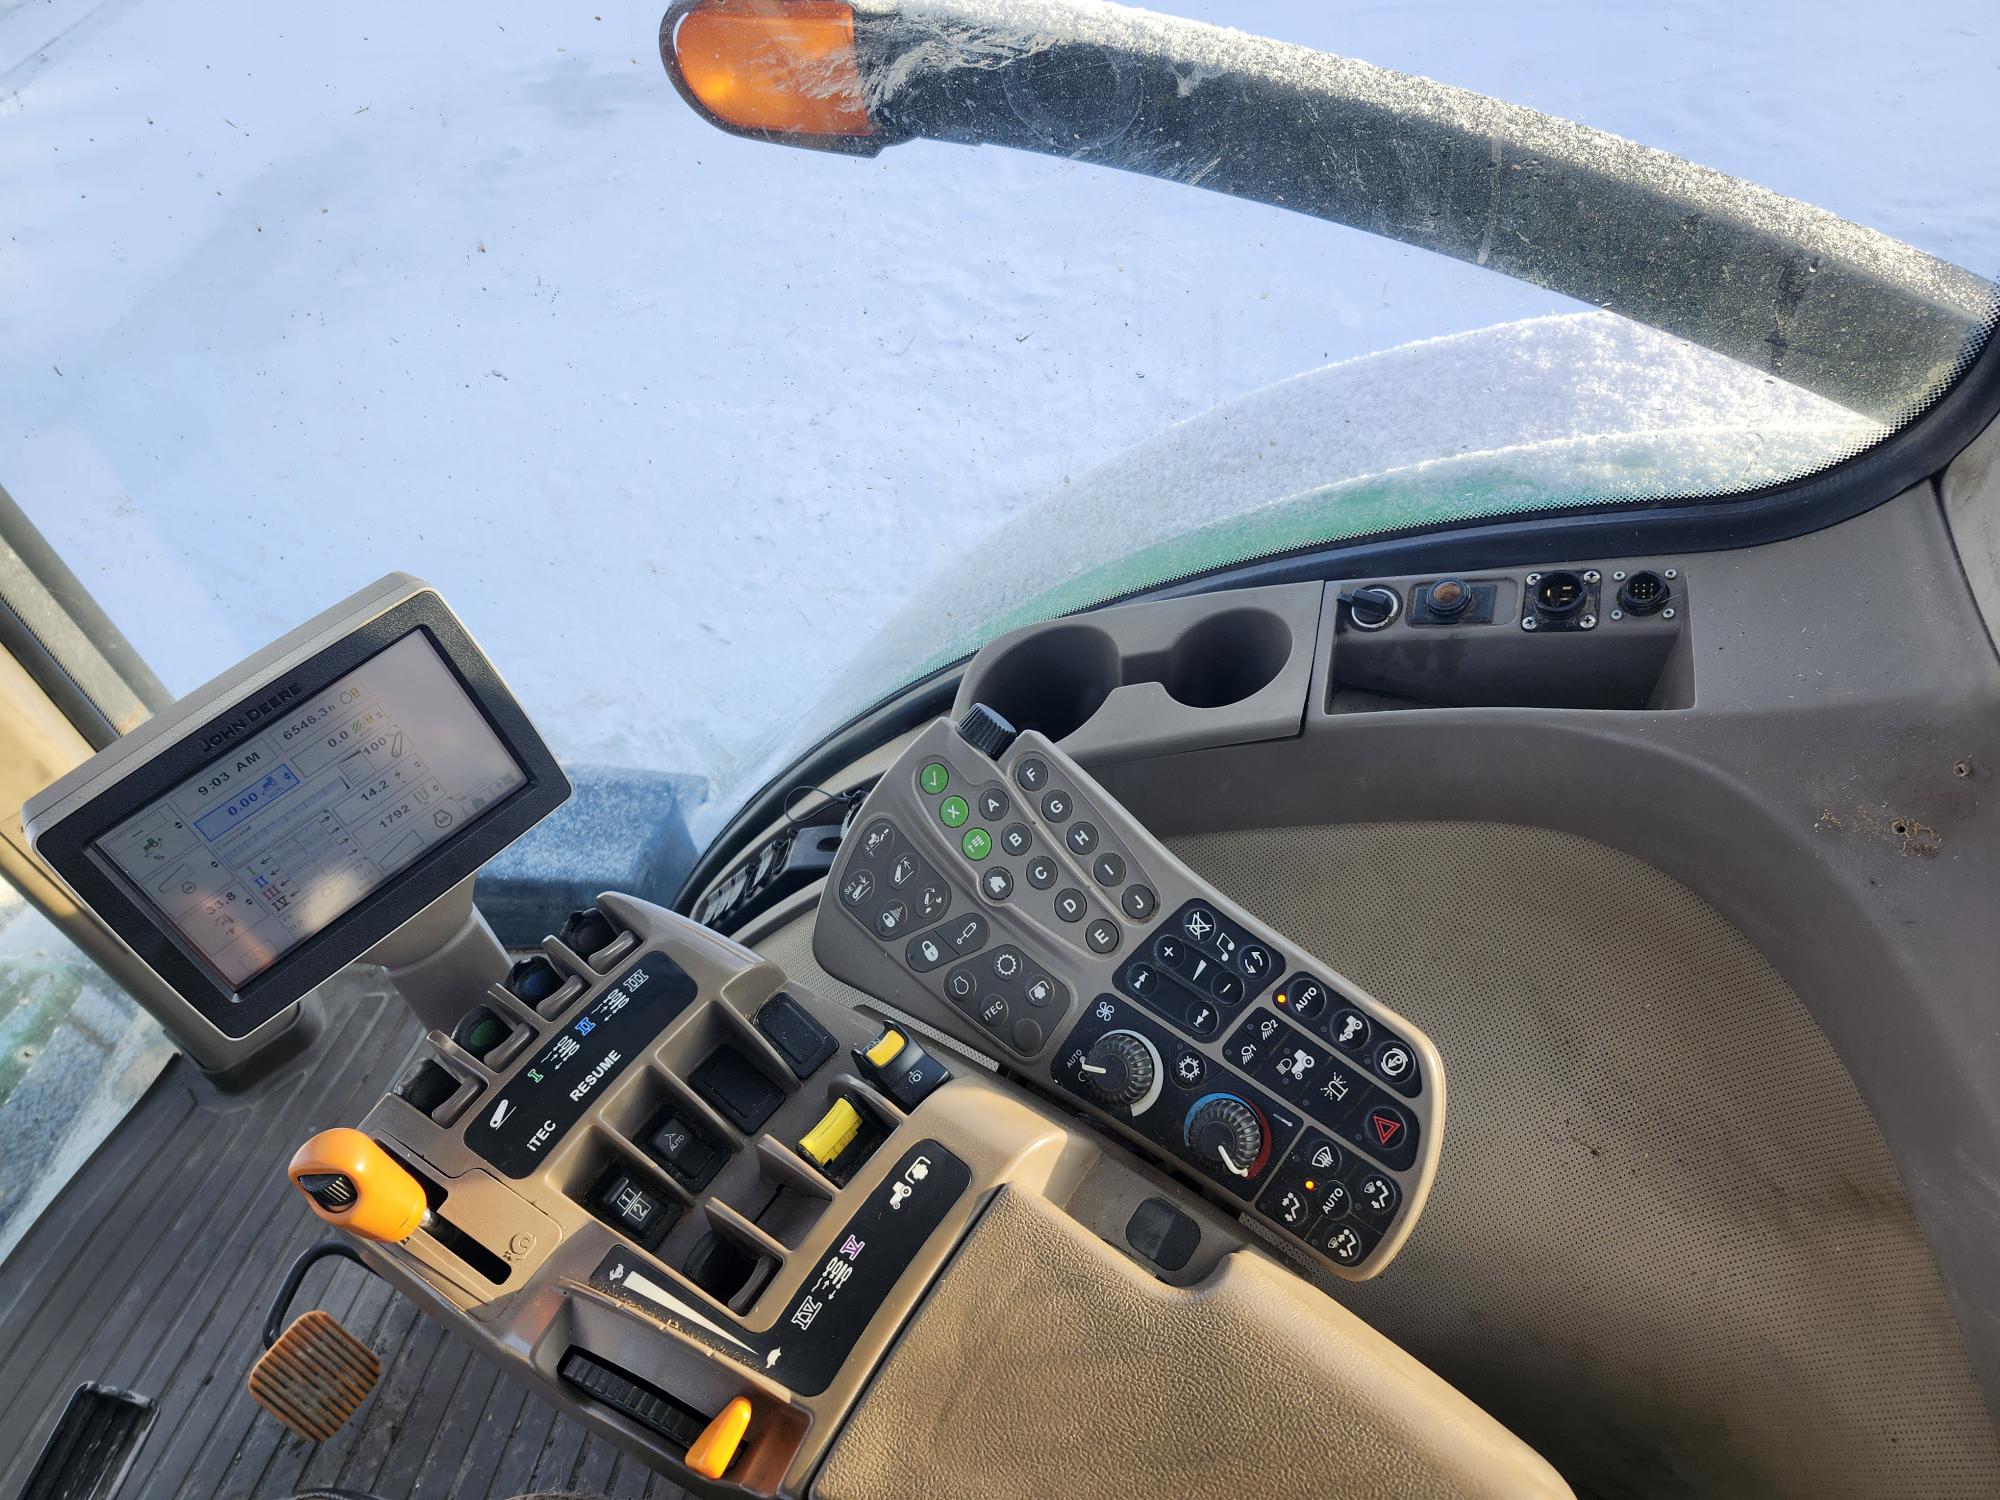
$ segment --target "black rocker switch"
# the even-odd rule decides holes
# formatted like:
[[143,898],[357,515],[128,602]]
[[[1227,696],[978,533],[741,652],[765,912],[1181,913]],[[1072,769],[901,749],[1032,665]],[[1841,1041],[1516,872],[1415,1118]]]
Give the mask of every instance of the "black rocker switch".
[[834,1036],[816,1021],[794,997],[779,991],[755,1015],[754,1024],[781,1054],[795,1075],[802,1081],[808,1078],[834,1054],[838,1045]]
[[687,1077],[689,1085],[718,1111],[728,1122],[745,1135],[755,1134],[783,1102],[784,1092],[771,1083],[735,1049],[725,1044],[719,1047]]
[[680,1206],[640,1182],[623,1168],[614,1166],[600,1182],[591,1202],[592,1211],[606,1223],[620,1230],[641,1247],[650,1250],[656,1248],[680,1213]]

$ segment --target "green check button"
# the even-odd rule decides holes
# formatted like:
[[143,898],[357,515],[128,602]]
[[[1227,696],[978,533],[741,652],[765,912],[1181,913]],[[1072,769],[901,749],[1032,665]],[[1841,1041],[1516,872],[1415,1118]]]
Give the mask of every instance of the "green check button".
[[990,853],[992,846],[992,838],[988,831],[983,828],[975,827],[967,830],[962,838],[961,845],[964,853],[970,860],[979,861],[985,859]]
[[958,827],[968,820],[970,808],[961,796],[953,795],[945,798],[939,806],[938,814],[942,822],[949,827]]
[[926,795],[937,795],[945,790],[949,781],[949,772],[945,763],[933,761],[925,765],[920,772],[920,787]]

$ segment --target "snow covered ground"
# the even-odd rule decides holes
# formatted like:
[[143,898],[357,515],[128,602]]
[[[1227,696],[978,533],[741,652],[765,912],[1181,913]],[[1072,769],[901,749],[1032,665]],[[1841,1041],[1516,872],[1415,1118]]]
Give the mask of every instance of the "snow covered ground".
[[[428,575],[460,608],[562,754],[731,779],[770,727],[815,695],[924,582],[1024,506],[1176,423],[1261,387],[1345,358],[1574,306],[1468,266],[1212,194],[1023,155],[916,144],[861,162],[725,138],[692,118],[665,81],[654,46],[661,1],[287,7],[233,0],[0,0],[0,478],[173,689],[181,691],[389,567]],[[1986,274],[2000,269],[1991,128],[2000,57],[1984,0],[1926,6],[1811,0],[1615,7],[1584,0],[1523,4],[1180,0],[1166,8],[1448,80],[1654,144],[1818,204]]]

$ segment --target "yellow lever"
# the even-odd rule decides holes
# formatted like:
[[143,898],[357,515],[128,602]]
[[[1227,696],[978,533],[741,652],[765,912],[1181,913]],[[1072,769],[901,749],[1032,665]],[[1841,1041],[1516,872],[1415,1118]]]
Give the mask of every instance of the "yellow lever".
[[362,1238],[392,1244],[409,1238],[428,1221],[428,1207],[422,1184],[379,1145],[359,1130],[342,1127],[319,1132],[297,1151],[288,1168],[288,1176],[306,1198],[313,1212],[326,1222]]
[[687,1452],[685,1461],[691,1470],[710,1479],[720,1479],[733,1459],[749,1424],[752,1408],[748,1398],[738,1396],[730,1401],[711,1421]]
[[891,1026],[869,1047],[864,1055],[869,1063],[877,1068],[886,1067],[906,1046],[904,1035]]
[[862,1122],[860,1114],[846,1098],[836,1098],[824,1116],[799,1142],[800,1151],[822,1167],[830,1166],[858,1135]]

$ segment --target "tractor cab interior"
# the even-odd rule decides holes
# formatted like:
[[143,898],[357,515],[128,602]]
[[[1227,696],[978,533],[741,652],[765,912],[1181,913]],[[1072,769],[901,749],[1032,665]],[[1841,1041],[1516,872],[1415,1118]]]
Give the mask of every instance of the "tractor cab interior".
[[[1004,146],[1191,184],[1401,239],[1593,303],[1722,381],[1727,367],[1845,415],[1612,492],[1672,438],[1636,429],[1585,441],[1592,493],[1539,469],[1392,476],[1369,496],[1292,493],[1226,523],[1189,497],[1183,532],[1112,539],[1164,448],[1096,476],[1078,570],[1030,606],[1019,558],[1052,535],[1047,512],[994,534],[984,582],[867,648],[897,686],[852,700],[702,828],[656,783],[622,800],[575,758],[485,625],[547,604],[392,572],[334,602],[302,559],[286,586],[304,618],[190,692],[166,693],[21,508],[0,496],[9,882],[162,1028],[176,1055],[13,1235],[0,1270],[0,1494],[31,1496],[1354,1496],[1972,1496],[1999,1493],[2000,871],[2000,374],[1993,283],[1865,228],[1615,138],[1364,64],[1117,6],[944,0],[678,0],[659,33],[667,77],[699,116],[738,137],[862,158],[913,140]],[[675,692],[609,598],[563,603],[592,635],[580,664],[613,699]],[[1240,424],[1329,420],[1333,408],[1298,384]],[[771,550],[774,592],[840,573]],[[1405,524],[1331,521],[1377,501]],[[429,573],[421,540],[380,561]]]

